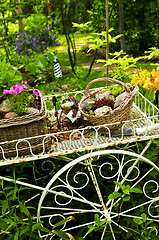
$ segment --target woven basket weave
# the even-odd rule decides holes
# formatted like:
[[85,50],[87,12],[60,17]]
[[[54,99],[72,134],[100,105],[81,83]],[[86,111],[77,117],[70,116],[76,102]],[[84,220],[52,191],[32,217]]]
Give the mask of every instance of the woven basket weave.
[[[46,107],[43,97],[39,91],[37,90],[39,95],[41,108],[40,109],[38,113],[33,113],[25,115],[10,119],[4,119],[0,120],[0,157],[4,157],[2,155],[2,151],[1,147],[3,148],[5,157],[7,158],[9,157],[13,157],[17,156],[17,154],[16,147],[18,150],[18,156],[23,155],[27,155],[31,153],[31,151],[35,154],[39,153],[43,151],[43,137],[37,138],[37,137],[28,140],[31,145],[31,150],[30,152],[30,147],[27,141],[27,139],[22,141],[17,144],[18,141],[13,141],[11,140],[16,140],[24,138],[28,138],[45,134],[49,133],[46,127],[48,122]],[[50,142],[49,138],[45,140],[45,150],[47,150],[50,146]]]
[[[138,90],[138,87],[136,86],[131,87],[133,88],[129,88],[127,85],[120,81],[115,79],[109,78],[100,78],[92,81],[87,85],[85,92],[85,94],[81,100],[79,104],[79,109],[84,118],[85,119],[91,123],[93,125],[98,125],[109,124],[113,124],[112,125],[109,126],[110,129],[116,129],[122,126],[123,123],[121,122],[128,120],[132,106],[134,97]],[[106,115],[102,116],[103,117],[98,117],[94,115],[87,114],[83,109],[82,106],[85,100],[92,98],[94,98],[96,94],[101,93],[101,89],[98,89],[92,92],[90,92],[90,88],[94,83],[101,82],[101,81],[110,82],[120,85],[124,88],[127,93],[126,99],[124,100],[120,106],[116,108]],[[117,123],[115,124],[114,124],[111,123]]]

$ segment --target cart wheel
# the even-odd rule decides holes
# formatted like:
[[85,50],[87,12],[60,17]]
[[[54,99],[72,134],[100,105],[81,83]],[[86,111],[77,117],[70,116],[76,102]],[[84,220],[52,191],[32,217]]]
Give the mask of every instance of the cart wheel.
[[[158,230],[159,214],[159,184],[157,181],[159,172],[159,168],[152,162],[146,158],[138,154],[132,152],[121,150],[102,150],[83,155],[67,164],[56,173],[47,185],[41,196],[38,207],[37,216],[38,221],[43,221],[43,226],[50,229],[50,235],[39,233],[41,238],[54,239],[60,239],[55,237],[53,229],[54,224],[68,217],[73,216],[76,221],[70,221],[62,225],[60,229],[73,235],[77,240],[79,236],[85,239],[94,239],[98,240],[109,239],[153,239],[153,236],[159,236]],[[151,238],[140,238],[143,236],[148,236],[151,232]]]

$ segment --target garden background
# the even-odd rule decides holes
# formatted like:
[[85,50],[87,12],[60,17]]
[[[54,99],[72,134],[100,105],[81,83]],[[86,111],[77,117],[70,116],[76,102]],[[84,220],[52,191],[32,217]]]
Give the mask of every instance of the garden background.
[[[61,92],[74,91],[84,89],[91,80],[107,75],[107,69],[110,77],[116,78],[126,83],[132,80],[134,73],[146,69],[145,76],[155,69],[155,74],[159,75],[158,69],[159,51],[158,47],[159,43],[159,24],[158,17],[159,15],[158,0],[144,1],[131,0],[128,2],[125,0],[108,0],[109,26],[109,58],[106,62],[106,48],[108,51],[106,28],[106,2],[103,0],[62,0],[42,1],[31,0],[27,1],[23,0],[2,0],[0,3],[0,95],[2,95],[3,89],[9,88],[19,80],[24,79],[28,81],[29,88],[35,87],[41,91],[43,95],[53,94]],[[36,204],[28,205],[23,201],[28,190],[24,187],[20,187],[15,183],[7,184],[1,181],[1,198],[0,202],[1,214],[0,222],[1,230],[0,239],[40,239],[38,235],[38,230],[47,231],[34,219],[36,212]],[[1,171],[6,172],[6,176],[18,177],[25,178],[31,182],[35,181],[31,173],[33,168],[33,175],[39,174],[39,181],[47,181],[64,163],[59,164],[59,159],[54,158],[54,168],[49,175],[41,171],[35,163],[26,163],[22,165],[3,167]],[[157,164],[158,159],[159,145],[158,140],[155,140],[144,156]],[[156,88],[148,85],[145,89],[141,83],[140,89],[141,93],[153,103],[158,104],[155,98]],[[54,76],[54,65],[56,55],[62,70],[62,77],[59,78]],[[136,151],[140,152],[146,143],[142,142],[130,147]],[[149,239],[147,232],[142,239]],[[144,222],[142,226],[144,230],[148,227]],[[27,219],[24,225],[23,219],[25,215]],[[125,239],[133,239],[128,234]],[[66,239],[72,239],[68,236],[62,236]],[[79,237],[73,236],[79,240],[83,238]],[[76,158],[73,154],[70,158]],[[141,226],[136,224],[138,229]],[[28,192],[31,197],[32,192]],[[96,83],[95,87],[100,86]]]

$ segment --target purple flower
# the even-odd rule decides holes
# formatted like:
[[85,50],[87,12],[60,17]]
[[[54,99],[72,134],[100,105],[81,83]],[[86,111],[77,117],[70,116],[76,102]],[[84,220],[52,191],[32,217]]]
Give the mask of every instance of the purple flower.
[[60,43],[55,43],[54,46],[60,46]]
[[28,38],[26,41],[27,44],[30,44],[30,42]]
[[38,40],[36,38],[33,38],[32,42],[34,43]]
[[17,54],[20,50],[21,52],[21,47],[17,47],[16,50]]
[[17,45],[18,47],[23,45],[23,43],[19,43],[21,42],[17,43]]

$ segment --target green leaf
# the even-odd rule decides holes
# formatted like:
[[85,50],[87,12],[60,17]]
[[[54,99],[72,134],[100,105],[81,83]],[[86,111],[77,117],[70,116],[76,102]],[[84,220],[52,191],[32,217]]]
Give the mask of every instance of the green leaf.
[[4,214],[5,214],[8,207],[8,201],[4,201],[2,204],[2,216],[4,216]]
[[39,60],[45,68],[46,67],[47,67],[49,63],[48,62],[47,58],[45,56],[41,55],[40,57],[39,55]]
[[54,55],[49,52],[47,54],[48,60],[49,58],[50,63],[53,63],[54,59]]
[[124,188],[123,191],[124,194],[128,194],[129,195],[130,194],[129,189]]
[[96,225],[99,226],[100,224],[100,218],[98,214],[95,214],[94,217]]
[[129,239],[130,238],[132,234],[131,231],[128,231],[126,235],[126,239]]
[[54,234],[61,238],[65,240],[70,240],[69,236],[63,231],[59,230],[55,229],[57,230],[53,230]]
[[141,225],[143,222],[144,221],[138,218],[136,218],[132,220],[136,223],[136,224]]
[[104,220],[100,221],[100,224],[101,226],[105,224],[106,222],[107,224],[107,220]]
[[20,204],[20,208],[21,212],[23,212],[25,214],[29,217],[30,217],[30,213],[25,205],[21,202]]
[[75,221],[75,218],[71,216],[67,218],[60,221],[53,226],[54,229],[58,227],[59,226],[63,225],[67,222],[73,220]]
[[130,196],[125,196],[121,199],[123,199],[123,201],[129,201],[130,200]]
[[155,221],[153,220],[151,220],[147,222],[147,225],[149,225]]
[[91,226],[88,231],[87,234],[89,234],[93,231],[94,231],[96,227],[95,226]]
[[156,231],[156,227],[154,226],[150,228],[149,233],[149,235],[152,231]]
[[122,189],[123,189],[123,187],[122,183],[115,181],[114,182],[115,184]]
[[31,228],[30,226],[26,226],[25,228],[20,231],[20,236],[23,236],[21,235],[26,234],[26,232],[30,232]]
[[25,70],[30,72],[31,75],[35,75],[36,74],[38,69],[36,64],[33,63],[31,64],[26,65]]
[[18,240],[19,234],[19,230],[17,231],[16,232],[14,236],[14,240]]
[[146,222],[147,221],[147,217],[145,213],[142,213],[141,216],[143,220],[143,222]]
[[[28,238],[25,238],[25,239],[39,239],[40,240],[41,238],[37,235],[33,233],[27,232],[24,234],[29,237]],[[24,238],[23,238],[24,239]]]
[[41,222],[39,222],[35,224],[32,226],[32,232],[33,232],[39,228],[40,225],[41,227]]
[[130,188],[129,192],[130,190],[130,192],[139,193],[143,193],[142,190],[141,190],[138,188]]
[[[48,233],[52,232],[48,229],[40,225],[38,226],[36,226],[36,230],[42,231]],[[41,224],[43,223],[41,222],[40,222]]]
[[108,199],[115,199],[123,196],[122,195],[122,194],[118,192],[115,192],[111,194],[108,196]]

